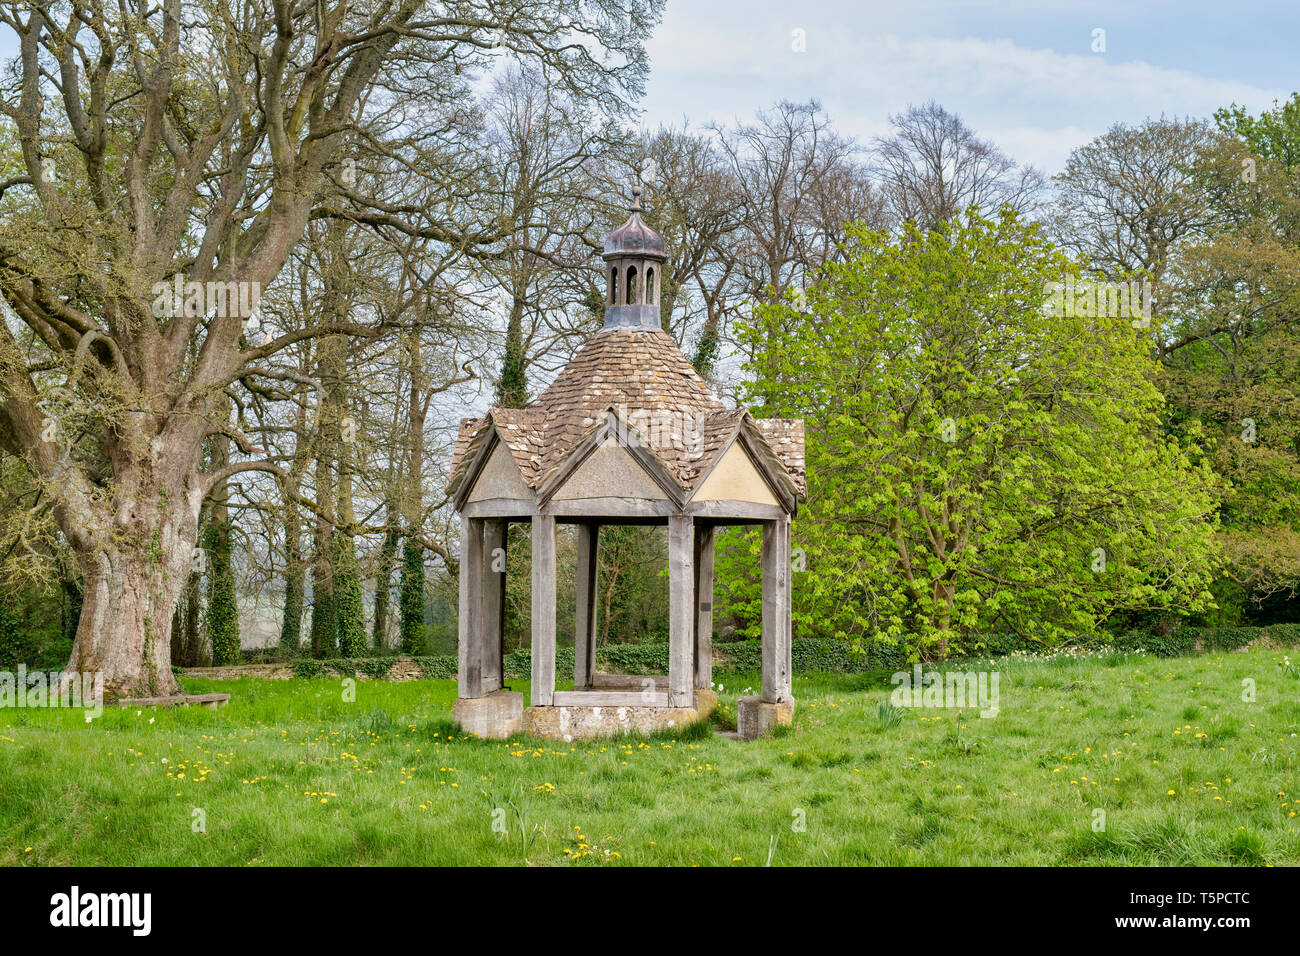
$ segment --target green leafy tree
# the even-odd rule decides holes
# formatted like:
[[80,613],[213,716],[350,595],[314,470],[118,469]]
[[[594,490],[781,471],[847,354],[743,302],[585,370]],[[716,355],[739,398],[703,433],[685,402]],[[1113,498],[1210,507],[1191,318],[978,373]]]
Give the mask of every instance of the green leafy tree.
[[[1164,434],[1202,445],[1224,488],[1219,513],[1224,563],[1211,587],[1218,607],[1197,622],[1210,624],[1265,623],[1295,617],[1289,601],[1300,582],[1300,349],[1296,320],[1300,313],[1300,139],[1300,99],[1293,99],[1255,117],[1236,106],[1216,112],[1215,123],[1188,119],[1151,119],[1132,127],[1120,124],[1073,152],[1058,182],[1058,198],[1052,218],[1059,242],[1078,254],[1087,269],[1116,280],[1129,273],[1151,278],[1157,310],[1152,320],[1155,353],[1165,368],[1159,383],[1167,401],[1161,424]],[[1149,614],[1115,617],[1116,625],[1147,626]]]
[[[717,528],[715,541],[714,624],[721,634],[739,639],[760,638],[762,633],[762,611],[761,534],[758,529],[740,526],[728,527]],[[799,588],[802,582],[796,577],[794,587]]]
[[905,643],[918,658],[940,659],[988,629],[1009,630],[1043,640],[1093,630],[1117,609],[1148,608],[1180,613],[1205,606],[1214,562],[1215,479],[1195,447],[1159,437],[1158,418],[1162,403],[1149,345],[1127,319],[1055,314],[1045,307],[1047,285],[1078,272],[1069,259],[1009,209],[990,221],[973,211],[925,234],[910,226],[900,235],[851,227],[843,261],[830,263],[807,297],[805,315],[790,300],[761,307],[741,333],[761,351],[753,392],[771,400],[765,413],[805,419],[810,499],[797,520],[795,544],[807,557],[806,585],[797,591],[796,621],[815,622],[842,637]]
[[1215,111],[1215,120],[1220,129],[1240,138],[1254,154],[1262,158],[1276,160],[1288,167],[1300,166],[1300,92],[1294,92],[1286,102],[1280,104],[1275,100],[1273,109],[1264,111],[1257,117],[1248,113],[1244,107],[1234,105]]

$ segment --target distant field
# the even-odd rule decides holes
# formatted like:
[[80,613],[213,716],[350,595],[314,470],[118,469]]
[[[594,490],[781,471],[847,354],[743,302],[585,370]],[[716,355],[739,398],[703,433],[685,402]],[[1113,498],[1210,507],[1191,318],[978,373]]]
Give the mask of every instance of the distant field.
[[[565,744],[524,740],[486,742],[463,738],[449,723],[454,681],[357,682],[355,703],[344,702],[339,679],[185,681],[191,692],[228,691],[235,696],[224,710],[108,711],[91,725],[73,711],[0,710],[0,862],[9,865],[110,864],[244,865],[519,864],[543,865],[984,864],[1300,864],[1300,818],[1296,817],[1300,740],[1300,674],[1281,651],[1256,651],[1169,659],[1118,655],[998,662],[1001,711],[985,720],[972,711],[883,708],[891,688],[865,676],[805,676],[794,681],[798,707],[793,733],[748,744],[714,736],[707,726],[673,737]],[[723,722],[756,676],[722,679]],[[1254,681],[1254,703],[1242,700],[1244,680]]]

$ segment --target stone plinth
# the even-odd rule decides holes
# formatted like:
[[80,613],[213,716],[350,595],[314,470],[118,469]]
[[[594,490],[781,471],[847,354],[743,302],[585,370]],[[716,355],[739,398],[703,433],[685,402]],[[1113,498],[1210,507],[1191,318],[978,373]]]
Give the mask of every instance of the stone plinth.
[[693,707],[674,707],[638,704],[630,705],[576,705],[529,707],[523,711],[523,731],[527,736],[569,742],[577,740],[611,737],[631,733],[648,735],[661,731],[683,728],[707,717],[717,704],[717,696],[712,690],[695,690]]
[[758,696],[740,697],[738,701],[737,722],[738,732],[743,740],[752,740],[768,732],[777,725],[788,726],[792,724],[794,709],[794,701],[790,700],[774,703],[764,701]]
[[485,696],[476,698],[458,698],[453,704],[453,720],[464,732],[483,738],[503,739],[519,732],[523,729],[523,693],[505,690],[498,690]]

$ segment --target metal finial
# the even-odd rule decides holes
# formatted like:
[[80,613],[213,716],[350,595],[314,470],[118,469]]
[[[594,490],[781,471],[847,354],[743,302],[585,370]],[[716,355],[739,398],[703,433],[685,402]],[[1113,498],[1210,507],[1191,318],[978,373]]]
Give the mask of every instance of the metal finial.
[[643,211],[641,204],[642,189],[637,185],[632,186],[632,194],[633,198],[632,205],[629,207],[630,211],[637,212]]

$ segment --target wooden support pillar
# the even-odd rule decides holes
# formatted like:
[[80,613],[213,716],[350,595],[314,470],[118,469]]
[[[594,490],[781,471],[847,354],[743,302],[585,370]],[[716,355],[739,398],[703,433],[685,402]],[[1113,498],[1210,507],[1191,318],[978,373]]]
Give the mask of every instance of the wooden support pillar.
[[712,650],[714,571],[714,551],[715,529],[713,525],[697,525],[695,531],[694,546],[695,600],[694,685],[696,689],[709,689],[712,685]]
[[694,703],[693,686],[694,682],[693,651],[695,628],[693,519],[688,515],[669,516],[668,523],[670,644],[668,702],[670,707],[688,707]]
[[792,524],[792,519],[787,517],[785,521],[786,549],[786,589],[785,610],[786,618],[784,644],[785,654],[785,671],[787,675],[787,688],[790,692],[789,697],[793,699],[792,688],[793,671],[792,660],[793,634],[793,598],[794,570]]
[[549,706],[553,704],[555,688],[556,630],[556,524],[553,515],[533,515],[532,520],[531,549],[532,563],[531,596],[531,706]]
[[579,689],[589,688],[595,668],[596,605],[598,588],[599,544],[599,524],[591,522],[578,524],[576,584],[574,688]]
[[791,626],[790,605],[791,587],[790,518],[784,517],[763,523],[762,567],[762,672],[761,699],[769,704],[792,700],[791,679]]
[[461,523],[459,599],[458,614],[458,697],[471,699],[483,696],[481,636],[483,565],[483,521],[462,516]]
[[483,522],[482,587],[482,607],[480,644],[482,692],[488,694],[503,687],[503,670],[502,665],[504,634],[504,615],[506,584],[506,543],[507,523],[506,519],[487,519]]

